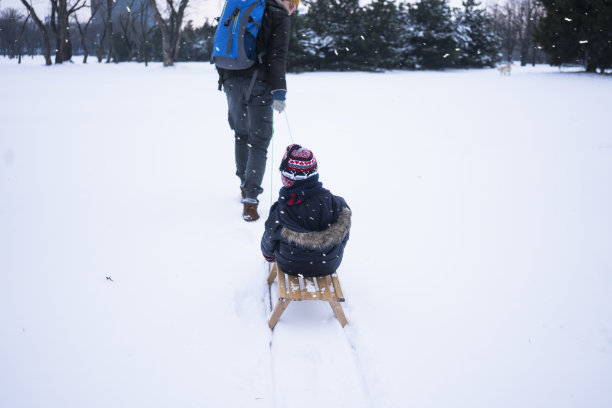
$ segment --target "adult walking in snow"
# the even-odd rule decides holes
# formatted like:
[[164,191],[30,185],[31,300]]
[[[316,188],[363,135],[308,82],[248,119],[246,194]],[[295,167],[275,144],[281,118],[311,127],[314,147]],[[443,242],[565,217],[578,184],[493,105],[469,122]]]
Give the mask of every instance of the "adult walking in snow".
[[261,24],[256,41],[256,53],[261,57],[252,68],[240,70],[225,69],[217,67],[219,74],[219,82],[227,96],[228,106],[228,120],[235,137],[235,152],[236,174],[239,178],[243,205],[243,220],[254,221],[260,218],[257,209],[259,201],[257,197],[263,192],[262,183],[266,165],[267,151],[273,132],[273,109],[282,112],[286,106],[286,57],[288,52],[290,28],[290,15],[298,8],[299,0],[267,0]]
[[318,165],[316,159],[311,151],[296,144],[287,147],[280,169],[283,186],[280,191],[278,200],[271,207],[261,242],[262,255],[270,262],[276,261],[281,270],[289,275],[316,276],[329,275],[337,270],[342,260],[345,246],[348,240],[351,222],[351,211],[344,199],[334,195],[319,182]]

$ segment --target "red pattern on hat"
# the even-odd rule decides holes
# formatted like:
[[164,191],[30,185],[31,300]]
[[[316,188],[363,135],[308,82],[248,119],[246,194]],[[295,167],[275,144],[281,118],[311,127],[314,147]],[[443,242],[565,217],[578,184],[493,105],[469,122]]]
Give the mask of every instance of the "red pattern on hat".
[[[308,149],[296,144],[292,144],[287,147],[281,163],[281,174],[284,185],[288,187],[294,184],[295,181],[306,179],[318,173],[318,165],[314,154]],[[291,152],[289,158],[288,156],[289,152]]]
[[286,177],[281,173],[281,177],[283,185],[286,187],[290,187],[294,185],[295,183],[295,181],[291,180]]

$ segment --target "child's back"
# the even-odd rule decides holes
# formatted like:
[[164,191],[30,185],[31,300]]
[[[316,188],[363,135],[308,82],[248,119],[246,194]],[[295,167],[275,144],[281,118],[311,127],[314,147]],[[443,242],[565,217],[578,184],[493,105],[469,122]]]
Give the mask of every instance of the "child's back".
[[272,205],[269,216],[266,222],[261,244],[261,248],[265,258],[269,261],[276,261],[281,270],[290,275],[317,276],[329,275],[337,270],[341,262],[345,245],[348,240],[351,221],[351,211],[344,199],[334,195],[319,182],[317,162],[312,152],[298,145],[289,145],[287,149],[280,168],[284,186],[280,191],[278,201]]

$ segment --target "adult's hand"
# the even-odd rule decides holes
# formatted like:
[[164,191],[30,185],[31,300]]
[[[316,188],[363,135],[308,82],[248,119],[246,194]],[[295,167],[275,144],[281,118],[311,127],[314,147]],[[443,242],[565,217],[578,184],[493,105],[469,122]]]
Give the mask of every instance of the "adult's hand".
[[286,91],[284,90],[278,90],[273,92],[273,101],[272,105],[273,109],[281,113],[286,109]]
[[280,113],[281,113],[285,110],[286,106],[286,104],[285,100],[273,100],[272,106],[274,110],[275,110]]

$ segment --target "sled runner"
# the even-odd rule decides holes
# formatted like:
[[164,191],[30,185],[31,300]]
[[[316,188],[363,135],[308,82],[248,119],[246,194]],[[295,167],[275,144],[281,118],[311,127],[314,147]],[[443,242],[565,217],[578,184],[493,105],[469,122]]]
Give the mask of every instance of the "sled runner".
[[339,302],[345,301],[337,274],[319,277],[299,277],[285,274],[277,265],[275,261],[272,267],[267,280],[268,285],[272,285],[276,278],[278,281],[278,299],[268,323],[270,328],[273,329],[291,301],[315,300],[328,301],[337,319],[343,327],[348,323],[344,314],[342,307]]

